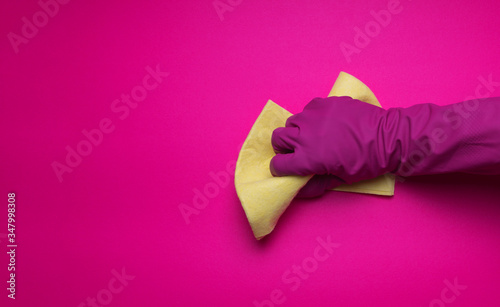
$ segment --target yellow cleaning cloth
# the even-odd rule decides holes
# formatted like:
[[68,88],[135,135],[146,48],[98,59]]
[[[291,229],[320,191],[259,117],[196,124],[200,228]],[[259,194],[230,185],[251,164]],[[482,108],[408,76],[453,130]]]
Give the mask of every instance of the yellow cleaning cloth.
[[[274,129],[285,126],[286,120],[292,114],[275,103],[269,100],[251,129],[239,153],[235,173],[235,188],[255,237],[259,240],[271,232],[274,228],[279,218],[299,191],[308,181],[313,176],[295,176],[273,177],[269,169],[269,162],[275,154],[271,144],[271,137]],[[341,71],[329,95],[330,96],[348,96],[381,107],[378,101],[370,89],[356,78]],[[387,174],[377,178],[360,182],[350,185],[341,185],[333,190],[392,196],[394,192],[395,179],[393,175]]]

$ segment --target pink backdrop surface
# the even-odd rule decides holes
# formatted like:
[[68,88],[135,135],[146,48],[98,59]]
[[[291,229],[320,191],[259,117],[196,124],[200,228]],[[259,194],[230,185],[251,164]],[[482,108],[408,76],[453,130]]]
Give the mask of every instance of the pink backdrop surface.
[[[314,97],[327,95],[340,70],[355,75],[372,89],[385,108],[428,102],[447,105],[473,96],[482,79],[493,80],[488,89],[492,96],[499,96],[500,10],[499,1],[255,1],[229,0],[211,1],[2,1],[0,24],[0,184],[3,203],[0,218],[0,246],[1,306],[440,306],[500,306],[500,227],[499,176],[450,175],[407,178],[396,183],[395,197],[388,197],[332,192],[319,199],[294,201],[269,237],[256,242],[237,197],[233,183],[235,163],[240,146],[268,98],[296,114]],[[7,193],[15,193],[16,213],[15,300],[8,298],[7,199]],[[185,218],[180,210],[191,210]]]

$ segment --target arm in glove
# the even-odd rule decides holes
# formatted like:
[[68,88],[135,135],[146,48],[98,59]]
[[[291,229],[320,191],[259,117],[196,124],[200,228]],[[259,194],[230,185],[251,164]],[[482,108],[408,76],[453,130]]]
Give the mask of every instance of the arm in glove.
[[389,172],[402,176],[420,175],[459,172],[482,174],[500,174],[500,97],[478,99],[444,106],[439,106],[431,103],[419,104],[405,108],[391,108],[387,110],[347,97],[330,97],[325,99],[316,98],[306,105],[302,112],[292,116],[286,121],[286,127],[276,129],[272,136],[272,144],[277,155],[271,160],[270,169],[273,176],[298,175],[315,175],[299,193],[298,197],[311,197],[321,195],[327,189],[333,188],[343,183],[351,183],[376,177]]

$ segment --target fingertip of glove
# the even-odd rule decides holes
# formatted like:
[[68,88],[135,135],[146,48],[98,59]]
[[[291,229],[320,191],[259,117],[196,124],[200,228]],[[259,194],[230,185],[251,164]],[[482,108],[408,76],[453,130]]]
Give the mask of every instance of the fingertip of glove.
[[274,156],[270,161],[269,168],[271,173],[273,177],[277,177],[280,176],[278,172],[276,171],[275,167],[276,157],[278,156]]
[[344,183],[344,182],[337,177],[332,175],[315,175],[299,192],[296,197],[299,198],[313,198],[321,196],[328,190],[330,190]]

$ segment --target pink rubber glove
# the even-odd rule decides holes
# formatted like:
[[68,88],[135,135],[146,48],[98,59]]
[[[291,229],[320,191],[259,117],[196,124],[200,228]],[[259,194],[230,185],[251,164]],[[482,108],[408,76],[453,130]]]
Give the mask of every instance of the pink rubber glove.
[[500,97],[478,99],[444,106],[439,106],[431,103],[415,105],[407,108],[391,108],[387,110],[347,97],[330,97],[325,99],[316,98],[306,105],[303,111],[290,117],[287,121],[285,127],[274,130],[272,137],[272,144],[277,155],[271,160],[270,169],[273,176],[298,175],[315,175],[299,193],[297,197],[315,197],[343,183],[351,183],[376,177],[389,172],[401,176],[421,175],[460,172],[480,174],[500,174]]

